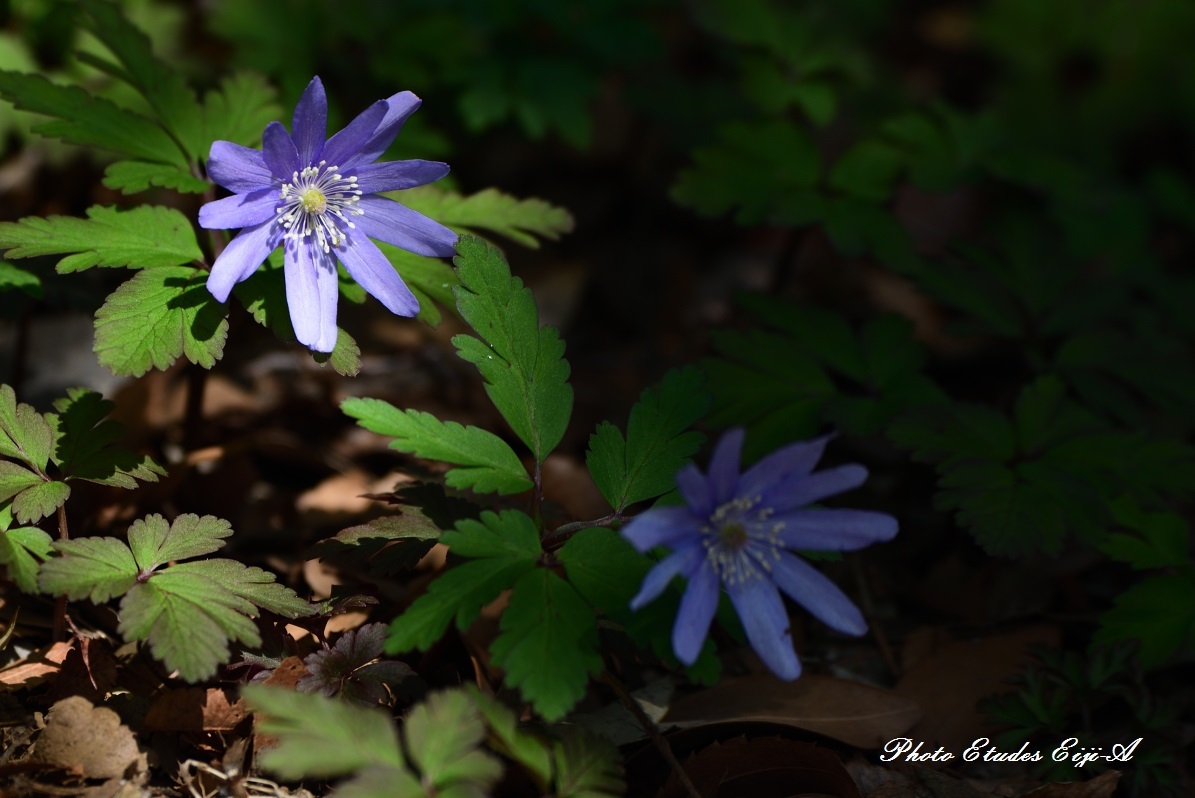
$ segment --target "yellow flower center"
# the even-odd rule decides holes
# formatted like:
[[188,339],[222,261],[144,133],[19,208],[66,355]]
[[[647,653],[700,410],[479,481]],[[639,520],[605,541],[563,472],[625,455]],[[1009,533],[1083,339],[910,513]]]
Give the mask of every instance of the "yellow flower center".
[[309,187],[302,191],[299,196],[299,200],[302,207],[305,212],[311,214],[320,214],[327,208],[327,200],[323,193],[318,189],[314,187]]

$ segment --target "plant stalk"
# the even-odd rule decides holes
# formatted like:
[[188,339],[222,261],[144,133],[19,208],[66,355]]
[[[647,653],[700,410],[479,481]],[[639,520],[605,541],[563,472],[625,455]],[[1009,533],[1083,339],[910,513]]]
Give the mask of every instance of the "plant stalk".
[[618,679],[608,668],[603,671],[601,679],[612,689],[623,704],[631,713],[668,764],[672,768],[685,791],[690,798],[703,798],[675,756],[668,741],[661,733],[656,725]]

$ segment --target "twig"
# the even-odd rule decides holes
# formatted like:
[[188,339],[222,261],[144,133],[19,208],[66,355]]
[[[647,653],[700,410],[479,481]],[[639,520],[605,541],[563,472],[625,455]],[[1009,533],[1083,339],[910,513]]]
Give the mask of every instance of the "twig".
[[632,714],[669,765],[673,770],[685,791],[692,798],[703,798],[675,756],[668,741],[660,732],[656,725],[613,673],[607,667],[602,674],[602,681],[611,687],[620,700]]
[[594,520],[572,522],[561,525],[543,538],[544,548],[548,550],[561,545],[574,535],[583,530],[588,528],[609,526],[614,523],[625,520],[625,516],[615,512]]
[[848,558],[858,588],[861,606],[870,630],[883,658],[893,677],[898,680],[901,675],[901,669],[881,625],[877,622],[875,610],[869,585],[859,555]]
[[[57,598],[52,618],[52,638],[53,642],[61,641],[65,636],[65,626],[67,599],[64,595]],[[57,515],[59,539],[64,541],[69,539],[69,533],[66,512],[64,503],[57,508]]]

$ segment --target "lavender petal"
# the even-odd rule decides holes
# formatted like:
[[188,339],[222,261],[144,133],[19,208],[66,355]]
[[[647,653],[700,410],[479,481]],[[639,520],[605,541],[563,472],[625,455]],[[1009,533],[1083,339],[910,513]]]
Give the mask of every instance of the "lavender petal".
[[688,585],[680,603],[673,629],[672,640],[674,653],[683,664],[690,665],[696,661],[706,638],[718,604],[720,580],[715,570],[708,560],[703,556],[695,573],[690,576]]
[[735,428],[725,432],[716,445],[708,467],[708,480],[715,507],[722,505],[735,497],[738,484],[741,449],[746,432],[741,428]]
[[[346,170],[352,165],[364,161],[359,156],[363,148],[367,145],[377,128],[385,118],[388,110],[387,101],[381,100],[373,104],[354,119],[345,127],[326,141],[321,154],[321,159],[326,161],[329,166],[335,165],[340,167],[343,174],[350,174]],[[371,162],[373,158],[363,162]]]
[[742,475],[739,482],[740,493],[745,496],[759,495],[769,486],[790,476],[809,474],[820,459],[828,442],[835,436],[831,434],[807,441],[798,442],[784,447],[768,455],[757,462]]
[[778,539],[786,548],[831,551],[856,550],[875,543],[891,540],[899,530],[897,520],[889,514],[862,510],[813,508],[797,510],[783,515],[769,517],[766,524],[769,529],[775,529],[779,524]]
[[776,585],[811,614],[830,627],[847,634],[860,635],[866,632],[867,625],[860,611],[835,583],[815,568],[787,551],[781,551],[779,560],[774,561],[772,575]]
[[208,289],[219,302],[226,302],[233,286],[249,277],[278,245],[281,239],[279,227],[271,221],[266,221],[255,226],[246,228],[240,231],[223,251],[213,265],[206,284]]
[[267,165],[260,151],[226,141],[214,141],[211,147],[206,165],[208,176],[219,185],[236,193],[245,193],[274,185],[276,179]]
[[386,112],[370,136],[361,146],[358,152],[350,157],[347,162],[348,167],[360,163],[371,163],[381,156],[394,140],[405,122],[420,106],[422,100],[410,91],[404,91],[395,94],[383,101],[386,105]]
[[333,251],[356,282],[394,314],[407,317],[414,317],[419,312],[419,302],[398,274],[393,265],[371,240],[361,234],[345,236],[343,243]]
[[656,599],[676,576],[681,575],[691,579],[693,574],[704,560],[704,550],[698,543],[678,549],[655,565],[647,574],[638,594],[633,598],[630,604],[631,609],[637,610]]
[[207,203],[199,209],[199,226],[208,229],[226,229],[250,227],[273,218],[278,206],[278,192],[272,188],[260,188],[252,192],[235,195]]
[[775,584],[765,578],[749,578],[727,585],[731,600],[743,624],[749,643],[772,673],[782,680],[794,680],[800,675],[801,667],[793,646],[789,618]]
[[672,546],[686,538],[697,539],[701,536],[699,521],[693,514],[689,507],[657,507],[646,511],[632,519],[621,531],[622,536],[632,544],[638,551],[643,552],[660,545]]
[[856,464],[848,464],[805,475],[793,475],[772,485],[763,492],[763,506],[770,507],[778,514],[783,514],[828,497],[853,489],[864,483],[867,477],[867,471],[863,466]]
[[295,173],[302,170],[308,164],[300,164],[298,154],[293,140],[282,124],[278,122],[270,122],[263,132],[263,147],[262,152],[265,163],[277,179],[284,183],[291,182]]
[[325,91],[321,80],[317,75],[308,84],[295,108],[292,121],[292,138],[296,147],[300,164],[311,165],[317,163],[325,141],[327,126],[327,103]]
[[420,255],[436,257],[447,257],[453,255],[457,234],[446,227],[390,199],[376,196],[363,196],[358,206],[366,213],[361,217],[352,217],[357,229],[369,237],[401,248]]
[[297,340],[312,350],[327,353],[334,349],[337,337],[336,319],[338,292],[337,272],[333,258],[306,238],[287,238],[285,243],[284,274],[288,309],[293,329]]
[[402,190],[430,183],[440,179],[450,172],[448,165],[440,162],[413,159],[401,161],[391,161],[373,164],[367,164],[355,167],[353,173],[358,179],[358,188],[365,194],[374,194],[386,191]]

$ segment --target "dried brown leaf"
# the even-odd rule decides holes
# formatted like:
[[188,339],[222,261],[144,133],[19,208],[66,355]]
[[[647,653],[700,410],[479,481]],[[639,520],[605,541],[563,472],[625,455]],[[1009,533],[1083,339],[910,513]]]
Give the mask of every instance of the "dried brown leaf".
[[84,698],[75,696],[55,703],[50,709],[45,727],[34,746],[28,761],[74,771],[88,778],[111,779],[119,777],[130,771],[141,773],[146,770],[145,756],[139,750],[133,732],[122,724],[118,714],[104,707],[96,707]]
[[[690,756],[682,766],[701,795],[710,797],[748,795],[758,798],[787,798],[795,795],[831,798],[861,798],[859,791],[835,753],[823,747],[777,737],[752,738],[740,737],[724,742],[717,742]],[[656,798],[684,798],[688,795],[673,772]]]

